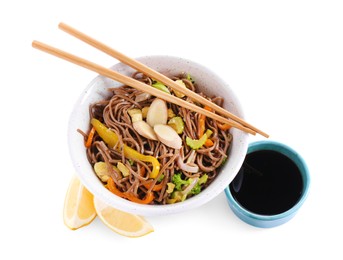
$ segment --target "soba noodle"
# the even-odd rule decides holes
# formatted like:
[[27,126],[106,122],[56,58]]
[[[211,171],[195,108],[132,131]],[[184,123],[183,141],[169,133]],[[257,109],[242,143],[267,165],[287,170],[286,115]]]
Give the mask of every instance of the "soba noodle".
[[[193,149],[186,144],[186,138],[187,136],[193,139],[200,139],[197,135],[197,128],[200,116],[199,114],[173,104],[167,103],[168,108],[171,109],[176,116],[180,116],[184,122],[184,131],[180,136],[183,144],[181,150],[176,150],[167,146],[159,141],[150,140],[138,134],[133,127],[128,110],[134,108],[142,109],[150,105],[155,98],[152,96],[143,101],[137,102],[135,100],[142,92],[128,86],[121,86],[123,87],[109,89],[114,94],[110,99],[100,101],[90,106],[90,117],[95,118],[102,122],[105,126],[115,132],[118,137],[118,142],[115,148],[111,148],[101,139],[99,135],[95,134],[91,145],[87,150],[88,161],[93,165],[98,162],[105,162],[109,171],[109,175],[113,180],[118,190],[124,193],[128,193],[137,198],[142,200],[148,192],[153,192],[155,198],[148,204],[165,204],[170,203],[172,197],[172,193],[168,192],[168,183],[172,183],[173,175],[182,173],[182,179],[186,180],[190,178],[200,177],[206,174],[207,180],[202,186],[200,190],[204,190],[214,179],[218,174],[220,168],[226,160],[232,137],[229,131],[220,129],[217,122],[209,118],[205,119],[205,127],[213,132],[211,138],[213,145],[209,147],[204,146],[196,150]],[[123,152],[119,149],[124,144],[145,155],[150,155],[156,157],[160,164],[160,170],[158,176],[154,179],[148,178],[151,171],[151,164],[140,161],[132,160],[125,157]],[[185,74],[182,74],[173,78],[174,80],[181,79],[188,88],[194,91],[221,106],[223,105],[223,99],[217,96],[209,98],[203,93],[199,93],[196,88],[196,84]],[[177,160],[180,155],[184,160],[188,160],[197,165],[200,170],[196,173],[191,173],[180,169]],[[119,172],[114,169],[111,165],[117,165],[118,161],[122,163],[129,169],[129,175],[125,177]],[[152,79],[140,73],[136,73],[132,76],[138,80],[150,85],[154,82]],[[163,186],[160,190],[154,191],[153,187],[158,184]],[[86,139],[88,135],[80,131]],[[146,173],[142,175],[143,167]],[[187,198],[195,195],[189,194]],[[193,102],[185,97],[188,102]],[[147,186],[143,184],[150,184]]]

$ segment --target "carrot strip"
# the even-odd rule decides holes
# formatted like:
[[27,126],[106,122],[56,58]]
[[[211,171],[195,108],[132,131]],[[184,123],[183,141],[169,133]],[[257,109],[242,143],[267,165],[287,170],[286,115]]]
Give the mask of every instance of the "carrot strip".
[[[163,188],[163,184],[162,182],[158,184],[155,184],[152,189],[152,191],[159,191]],[[150,189],[152,184],[152,182],[148,182],[150,183],[144,183],[144,187],[148,189]]]
[[85,143],[86,148],[89,148],[91,146],[92,142],[95,132],[95,129],[96,128],[92,127]]
[[144,177],[146,172],[145,166],[144,168],[143,165],[140,169],[140,174],[139,172],[140,176]]
[[206,110],[212,112],[214,110],[210,107],[205,105],[204,108]]
[[109,177],[111,178],[108,178],[107,184],[107,188],[113,193],[118,196],[123,198],[127,198],[126,197],[122,192],[118,190],[113,179],[114,178]]
[[204,145],[207,147],[210,147],[214,145],[213,141],[210,139],[208,139],[206,140]]
[[221,124],[219,123],[217,124],[219,129],[224,130],[224,131],[229,129],[232,127],[230,125],[226,124]]
[[203,136],[205,129],[205,122],[206,116],[202,114],[201,114],[199,118],[197,132],[198,138],[201,138]]
[[[197,132],[198,138],[201,138],[203,135],[205,131],[205,126],[206,116],[202,114],[200,114],[198,124]],[[208,107],[209,106],[204,106],[204,109],[208,111],[212,112],[212,108]]]
[[141,204],[148,204],[153,201],[154,197],[153,193],[152,192],[148,192],[145,197],[144,199],[140,199],[135,197],[135,196],[128,194],[126,194],[127,199],[128,199],[133,202],[135,202]]
[[133,195],[125,192],[120,192],[122,191],[118,190],[113,179],[110,177],[107,182],[107,187],[111,192],[120,197],[125,198],[133,202],[139,203],[142,204],[148,204],[153,201],[154,197],[154,196],[153,192],[148,192],[145,197],[146,198],[142,199],[137,198]]
[[[160,184],[154,185],[154,188],[153,186],[152,191],[160,191],[162,189],[163,185],[161,182]],[[146,167],[141,167],[140,172],[140,176],[145,176],[146,169],[144,168]],[[152,184],[152,182],[148,182],[143,184],[145,188],[150,189]]]

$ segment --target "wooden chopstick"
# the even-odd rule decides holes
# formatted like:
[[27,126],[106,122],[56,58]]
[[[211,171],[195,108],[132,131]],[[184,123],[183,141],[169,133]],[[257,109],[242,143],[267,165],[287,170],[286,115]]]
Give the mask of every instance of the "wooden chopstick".
[[99,65],[97,64],[79,57],[61,50],[38,41],[32,41],[32,47],[40,50],[65,60],[93,71],[104,76],[112,79],[121,83],[132,87],[160,98],[166,101],[170,102],[206,116],[213,119],[218,121],[224,123],[248,133],[255,135],[257,133],[249,128],[245,127],[238,123],[234,121],[226,119],[219,115],[208,111],[198,106],[188,102],[175,96],[168,94],[164,92],[132,78],[121,74],[117,72]]
[[269,135],[257,128],[235,115],[226,110],[207,99],[199,95],[188,88],[184,88],[179,85],[169,78],[162,74],[154,70],[142,63],[123,54],[87,35],[64,23],[60,23],[59,26],[60,29],[92,46],[117,59],[123,63],[126,64],[140,72],[141,72],[163,83],[173,89],[184,94],[190,98],[199,102],[200,103],[209,107],[220,114],[229,118],[248,128],[249,128],[265,137],[269,138]]

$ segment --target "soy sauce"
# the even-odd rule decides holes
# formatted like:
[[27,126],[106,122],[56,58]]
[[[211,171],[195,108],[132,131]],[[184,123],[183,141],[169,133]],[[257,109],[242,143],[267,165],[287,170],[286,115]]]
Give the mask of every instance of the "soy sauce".
[[248,154],[238,174],[230,185],[230,189],[233,196],[240,205],[251,212],[264,215],[272,215],[281,213],[286,211],[295,205],[300,198],[303,188],[303,182],[300,171],[294,162],[286,156],[278,152],[270,150],[262,150],[254,152]]

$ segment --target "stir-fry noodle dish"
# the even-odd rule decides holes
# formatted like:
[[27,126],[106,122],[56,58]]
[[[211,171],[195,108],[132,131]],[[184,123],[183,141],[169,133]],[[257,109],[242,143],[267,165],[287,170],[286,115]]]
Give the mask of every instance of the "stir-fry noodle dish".
[[[155,97],[151,95],[128,86],[107,89],[111,93],[110,98],[91,104],[89,108],[90,118],[90,125],[89,130],[78,129],[85,141],[87,157],[94,170],[94,172],[107,189],[116,195],[133,202],[143,204],[157,205],[178,203],[197,195],[209,186],[220,172],[220,169],[227,160],[232,137],[229,131],[230,126],[216,121],[203,115]],[[211,108],[198,104],[180,92],[174,91],[163,84],[137,71],[132,77],[153,87],[210,111]],[[197,84],[188,73],[181,73],[170,78],[178,84],[195,92],[218,105],[223,107],[224,99],[219,96],[208,96],[197,89]]]

